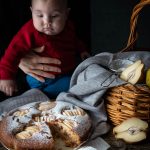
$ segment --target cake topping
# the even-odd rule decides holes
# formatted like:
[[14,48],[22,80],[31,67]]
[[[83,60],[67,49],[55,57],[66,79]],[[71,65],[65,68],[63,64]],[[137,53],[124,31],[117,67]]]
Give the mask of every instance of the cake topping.
[[27,109],[23,110],[19,110],[13,113],[15,114],[12,115],[17,116],[24,116],[25,115],[30,111]]
[[39,104],[39,108],[38,109],[42,111],[50,110],[51,109],[55,107],[56,105],[56,103],[54,102],[43,102]]
[[34,125],[35,126],[32,126],[26,127],[24,131],[20,131],[22,132],[16,134],[16,138],[21,139],[27,139],[31,137],[32,137],[33,134],[40,131],[39,127]]
[[77,123],[72,121],[66,120],[64,120],[63,123],[68,127],[71,129],[72,129],[77,126]]
[[27,139],[31,137],[32,136],[29,132],[25,131],[23,131],[21,132],[17,134],[16,133],[16,138],[19,139]]
[[79,108],[75,108],[77,109],[69,110],[64,110],[63,108],[62,113],[64,115],[71,116],[75,116],[80,115],[84,116],[85,114],[84,110],[83,110]]

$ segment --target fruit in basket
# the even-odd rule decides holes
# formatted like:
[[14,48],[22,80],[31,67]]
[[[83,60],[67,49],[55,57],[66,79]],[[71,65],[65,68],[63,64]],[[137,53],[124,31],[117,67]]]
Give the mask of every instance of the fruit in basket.
[[133,143],[141,141],[145,139],[146,139],[146,131],[148,127],[148,123],[147,122],[135,117],[131,117],[133,118],[130,118],[124,121],[119,125],[115,127],[114,126],[113,133],[115,134],[115,138],[117,139],[121,139],[128,143]]
[[146,83],[149,88],[150,86],[150,68],[149,68],[146,73]]
[[132,84],[135,84],[140,81],[143,76],[144,64],[140,61],[142,60],[138,60],[136,61],[131,65],[124,69],[120,75],[120,78],[123,80],[128,82]]

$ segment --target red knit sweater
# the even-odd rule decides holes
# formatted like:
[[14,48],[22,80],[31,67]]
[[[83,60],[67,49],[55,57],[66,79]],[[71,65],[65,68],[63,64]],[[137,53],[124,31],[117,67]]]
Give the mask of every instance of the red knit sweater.
[[[44,51],[39,55],[44,56],[45,56],[53,58],[57,58],[61,61],[61,65],[59,66],[62,70],[61,74],[65,74],[70,72],[73,71],[77,64],[76,57],[76,55],[84,51],[86,51],[86,49],[82,42],[77,39],[74,29],[73,25],[68,20],[68,22],[63,32],[62,32],[58,35],[53,36],[49,36],[39,32],[34,28],[32,19],[26,23],[14,37],[10,44],[6,50],[4,55],[1,59],[0,64],[0,79],[14,79],[16,75],[18,69],[18,65],[20,61],[31,49],[39,47],[44,45],[45,47]],[[52,72],[55,74],[57,73]]]

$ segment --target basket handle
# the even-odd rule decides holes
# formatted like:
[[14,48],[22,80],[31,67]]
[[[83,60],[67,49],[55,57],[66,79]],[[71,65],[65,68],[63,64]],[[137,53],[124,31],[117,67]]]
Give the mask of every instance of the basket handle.
[[137,21],[139,14],[143,7],[149,4],[150,4],[150,0],[141,0],[138,4],[137,3],[133,9],[132,14],[130,20],[130,33],[128,39],[127,45],[123,50],[122,48],[121,52],[128,51],[129,51],[134,48],[132,47],[134,46],[136,41],[138,37],[138,34],[136,30],[137,25]]

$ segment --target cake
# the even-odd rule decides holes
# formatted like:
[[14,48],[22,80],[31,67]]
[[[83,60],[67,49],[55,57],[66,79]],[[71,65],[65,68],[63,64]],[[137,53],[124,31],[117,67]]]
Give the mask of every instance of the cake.
[[66,146],[74,148],[78,146],[87,139],[90,132],[91,126],[91,120],[88,114],[82,109],[72,104],[65,102],[58,101],[54,102],[47,101],[45,102],[40,102],[30,103],[13,110],[7,113],[5,117],[1,120],[0,125],[0,140],[3,145],[10,149],[19,150],[55,150],[56,140],[58,137],[62,139]]

